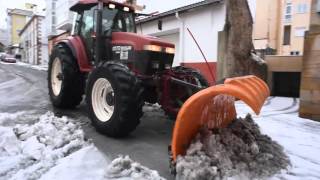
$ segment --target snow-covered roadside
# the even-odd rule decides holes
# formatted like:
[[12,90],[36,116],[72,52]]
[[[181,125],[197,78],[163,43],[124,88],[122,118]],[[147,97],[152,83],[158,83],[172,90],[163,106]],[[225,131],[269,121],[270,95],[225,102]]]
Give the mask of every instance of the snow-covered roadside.
[[[268,99],[268,100],[262,110],[261,114],[258,116],[253,116],[254,121],[259,125],[262,132],[270,136],[274,140],[284,147],[285,153],[289,156],[292,166],[289,170],[275,176],[271,179],[320,179],[320,158],[319,154],[320,150],[320,123],[306,119],[298,118],[299,99],[288,98],[272,97]],[[248,107],[248,106],[242,103],[237,103],[236,105],[238,116],[244,117],[249,112],[253,113]]]
[[48,70],[48,66],[46,65],[33,65],[18,61],[15,63],[10,63],[0,62],[2,64],[7,65],[7,64],[11,65],[15,65],[22,66],[30,68],[37,70],[43,71],[47,71]]
[[84,134],[79,125],[72,120],[65,117],[55,117],[53,113],[49,112],[39,117],[31,112],[21,112],[13,114],[0,113],[0,179],[78,179],[156,179],[162,179],[157,172],[149,169],[133,161],[128,156],[122,156],[112,161],[99,151],[90,141],[85,138]]

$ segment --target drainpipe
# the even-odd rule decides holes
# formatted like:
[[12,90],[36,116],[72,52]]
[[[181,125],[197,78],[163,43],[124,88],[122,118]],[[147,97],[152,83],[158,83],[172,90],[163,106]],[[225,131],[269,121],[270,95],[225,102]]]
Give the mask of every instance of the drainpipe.
[[180,51],[179,53],[180,65],[184,63],[185,59],[184,58],[185,56],[184,55],[185,39],[184,41],[185,37],[185,29],[184,31],[185,24],[184,20],[181,19],[179,15],[179,14],[178,10],[175,14],[175,15],[177,19],[180,23],[179,34],[179,41],[180,47],[179,51]]

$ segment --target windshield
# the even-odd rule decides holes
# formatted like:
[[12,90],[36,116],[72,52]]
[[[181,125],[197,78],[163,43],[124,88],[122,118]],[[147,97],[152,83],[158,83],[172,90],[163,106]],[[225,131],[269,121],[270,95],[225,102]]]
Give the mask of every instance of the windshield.
[[129,12],[122,11],[117,9],[112,9],[105,7],[105,8],[103,12],[102,28],[103,32],[105,32],[111,29],[112,29],[113,32],[132,32],[134,33],[136,31],[135,28],[133,13]]

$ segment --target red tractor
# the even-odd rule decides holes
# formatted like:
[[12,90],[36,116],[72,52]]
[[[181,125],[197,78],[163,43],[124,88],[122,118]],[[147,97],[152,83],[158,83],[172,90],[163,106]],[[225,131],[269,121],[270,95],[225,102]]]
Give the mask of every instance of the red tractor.
[[72,36],[56,43],[50,57],[48,75],[48,85],[50,98],[54,106],[60,108],[73,108],[79,105],[85,93],[90,119],[98,131],[112,137],[119,137],[127,135],[136,128],[143,113],[142,108],[145,102],[152,103],[159,103],[167,114],[174,118],[177,114],[182,104],[193,94],[203,88],[208,87],[208,81],[196,70],[185,67],[172,67],[175,50],[174,45],[155,37],[140,35],[136,34],[135,18],[136,16],[134,7],[129,4],[106,0],[81,0],[69,9],[76,12],[77,16]]

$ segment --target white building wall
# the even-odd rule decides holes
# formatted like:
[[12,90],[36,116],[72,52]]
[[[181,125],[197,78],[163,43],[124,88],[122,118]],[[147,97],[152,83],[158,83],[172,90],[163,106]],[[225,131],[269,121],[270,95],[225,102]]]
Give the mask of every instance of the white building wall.
[[176,49],[175,60],[174,65],[178,65],[181,63],[201,63],[205,62],[196,44],[188,32],[188,27],[193,34],[200,46],[203,51],[209,62],[216,62],[218,57],[218,32],[223,30],[225,22],[226,13],[225,4],[221,4],[217,5],[211,5],[207,7],[202,8],[198,8],[192,11],[161,19],[163,22],[163,26],[162,30],[158,30],[158,20],[147,22],[142,24],[137,27],[138,33],[142,34],[155,36],[159,37],[172,34],[178,33],[179,35],[178,42],[175,43],[178,44],[178,48]]
[[40,27],[41,35],[41,64],[44,65],[48,65],[49,58],[48,51],[48,39],[46,35],[46,27],[47,25],[44,19],[43,19],[40,26],[41,28]]
[[72,25],[74,13],[69,10],[71,6],[75,4],[78,1],[76,0],[57,0],[56,5],[56,12],[57,28],[61,30],[71,31]]
[[[43,17],[38,17],[33,19],[31,23],[29,24],[21,35],[21,39],[23,50],[22,57],[22,61],[23,61],[30,64],[37,65],[47,65],[48,61],[48,44],[47,39],[44,34],[46,27],[46,25]],[[39,38],[39,42],[38,43],[37,38]]]

